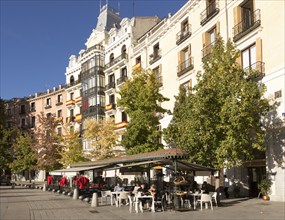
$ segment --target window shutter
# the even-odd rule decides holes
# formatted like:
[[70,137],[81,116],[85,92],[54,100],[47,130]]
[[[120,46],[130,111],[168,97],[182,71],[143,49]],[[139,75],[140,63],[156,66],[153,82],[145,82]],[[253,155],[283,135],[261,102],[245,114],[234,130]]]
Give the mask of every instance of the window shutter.
[[262,42],[261,38],[257,38],[256,41],[256,61],[258,61],[262,62]]
[[219,33],[220,35],[220,23],[221,22],[217,21],[216,26],[216,37]]
[[234,25],[237,25],[240,21],[241,23],[241,8],[242,7],[238,6],[233,9],[234,11]]

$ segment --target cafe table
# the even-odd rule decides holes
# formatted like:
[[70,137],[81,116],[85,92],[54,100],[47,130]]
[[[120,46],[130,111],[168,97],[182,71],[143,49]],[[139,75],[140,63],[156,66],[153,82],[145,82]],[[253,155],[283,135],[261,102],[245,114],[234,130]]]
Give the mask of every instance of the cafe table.
[[199,199],[200,198],[202,194],[200,193],[188,193],[188,195],[193,197],[193,202],[194,210],[196,210],[196,199]]
[[[138,207],[141,203],[140,199],[151,199],[152,203],[151,201],[151,211],[154,212],[155,212],[155,208],[154,203],[155,205],[154,198],[152,195],[138,195],[136,198],[138,202],[135,203],[135,209],[136,213],[138,213],[139,207]],[[141,210],[139,211],[143,212],[142,206],[141,205]]]
[[115,204],[117,208],[118,206],[118,198],[121,192],[124,192],[122,191],[113,191],[115,192],[111,192],[111,207],[113,204],[113,199],[115,196]]

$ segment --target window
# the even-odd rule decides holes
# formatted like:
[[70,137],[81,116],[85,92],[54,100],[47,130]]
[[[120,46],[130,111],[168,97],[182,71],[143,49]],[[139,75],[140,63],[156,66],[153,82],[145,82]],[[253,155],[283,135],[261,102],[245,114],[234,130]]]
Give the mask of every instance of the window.
[[256,62],[256,46],[255,44],[251,46],[242,51],[242,67],[245,68],[252,67]]
[[32,102],[30,106],[31,111],[34,112],[35,110],[35,102]]
[[280,89],[278,92],[277,90],[274,94],[275,99],[281,98],[282,96],[282,92]]
[[62,128],[60,127],[57,128],[57,133],[58,135],[62,135]]
[[113,94],[109,96],[109,103],[112,104],[110,103],[115,103],[115,95]]
[[208,31],[203,33],[203,38],[202,36],[203,43],[202,58],[204,58],[210,54],[211,54],[212,50],[213,47],[216,40],[217,35],[219,32],[219,27],[220,23],[218,21],[215,26]]
[[70,85],[74,85],[75,79],[74,81],[74,76],[71,76],[70,79]]
[[31,118],[31,128],[34,128],[35,126],[35,122],[36,118],[37,117],[33,116]]
[[62,117],[62,110],[58,110],[57,113],[57,117]]
[[20,108],[20,114],[25,114],[25,105],[21,105]]
[[186,73],[194,68],[192,56],[191,58],[191,45],[189,45],[178,53],[178,59],[177,76],[179,77]]
[[46,116],[46,118],[50,118],[51,117],[51,113],[47,113]]
[[46,107],[50,107],[51,105],[51,98],[47,98],[46,101]]
[[114,54],[112,54],[114,53],[110,54],[110,57],[109,60],[111,64],[114,60]]
[[127,114],[124,112],[122,112],[122,122],[127,122]]
[[7,109],[7,114],[8,116],[12,116],[12,111],[9,107],[9,109]]
[[22,118],[21,121],[21,127],[22,129],[25,128],[25,118]]
[[241,5],[234,8],[234,18],[233,37],[233,41],[237,41],[238,40],[259,26],[260,26],[261,22],[260,17],[261,19],[260,10],[258,9],[254,10],[254,5],[253,0],[246,0],[248,1],[244,1]]
[[123,45],[121,51],[122,56],[124,57],[126,54],[126,45]]
[[57,104],[58,104],[63,102],[62,98],[62,94],[59,94],[57,97]]
[[204,25],[209,21],[217,14],[219,13],[218,2],[219,1],[213,0],[206,0],[206,9],[202,12],[200,14],[200,20],[201,18],[200,24],[203,25]]
[[72,93],[74,92],[70,93],[70,100],[74,100],[74,93]]
[[185,87],[186,91],[186,95],[187,94],[190,92],[191,94],[192,89],[191,91],[192,87],[192,79],[190,79],[190,80],[180,85],[184,87]]
[[137,57],[135,61],[136,61],[136,64],[140,64],[141,62],[141,56]]

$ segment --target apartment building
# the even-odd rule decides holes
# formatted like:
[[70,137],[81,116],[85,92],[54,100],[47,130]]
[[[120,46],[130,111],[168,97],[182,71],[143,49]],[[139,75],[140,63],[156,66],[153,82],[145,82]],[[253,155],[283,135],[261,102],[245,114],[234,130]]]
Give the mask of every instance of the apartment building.
[[[275,122],[284,120],[285,113],[284,96],[285,83],[284,62],[284,22],[284,2],[280,1],[275,2],[250,0],[228,1],[208,0],[204,1],[194,0],[187,2],[178,12],[161,21],[157,26],[138,39],[138,44],[134,46],[130,61],[132,66],[140,62],[141,67],[153,70],[161,81],[161,93],[171,100],[162,104],[165,109],[173,110],[174,104],[174,95],[178,94],[179,85],[186,85],[193,86],[196,82],[196,75],[199,71],[203,72],[202,63],[203,58],[210,54],[218,32],[226,40],[230,38],[242,54],[238,61],[245,70],[249,68],[257,70],[262,74],[260,79],[267,87],[266,97],[278,102],[279,106],[274,111]],[[273,181],[271,199],[284,201],[284,168],[284,148],[279,141],[273,138],[268,138],[267,145],[268,149],[266,158],[257,158],[244,164],[243,168],[234,168],[227,171],[232,176],[232,182],[238,181],[250,188],[247,195],[254,195],[258,194],[257,184],[266,173]],[[161,121],[162,128],[167,127],[172,117],[165,114]],[[277,137],[284,139],[284,131],[279,130],[278,134],[283,133]],[[272,17],[281,22],[272,25]],[[267,122],[273,118],[271,114],[266,123],[273,125],[274,121]],[[278,161],[272,159],[281,154]]]
[[81,69],[80,56],[71,55],[69,59],[69,63],[67,67],[66,68],[66,98],[67,100],[65,104],[67,113],[66,118],[67,127],[68,129],[72,129],[73,128],[75,132],[77,132],[81,133],[82,129],[82,113],[81,109],[82,105],[82,86],[80,77]]
[[[140,37],[147,31],[160,21],[159,17],[153,16],[151,17],[133,17],[132,19],[126,18],[122,19],[119,25],[112,28],[109,32],[109,38],[105,46],[105,71],[104,69],[106,86],[105,85],[106,104],[105,109],[106,117],[114,118],[116,125],[116,132],[120,132],[120,139],[121,139],[123,132],[126,128],[128,121],[127,115],[121,107],[116,105],[116,101],[119,96],[117,91],[119,91],[123,83],[125,82],[132,70],[132,68],[129,64],[129,57],[132,53],[132,45],[137,44],[136,40]],[[125,150],[117,146],[118,150]]]

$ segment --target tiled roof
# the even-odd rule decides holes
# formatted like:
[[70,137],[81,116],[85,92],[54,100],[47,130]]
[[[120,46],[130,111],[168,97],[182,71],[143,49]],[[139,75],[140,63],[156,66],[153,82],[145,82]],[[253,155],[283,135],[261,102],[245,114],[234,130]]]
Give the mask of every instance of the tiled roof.
[[113,164],[126,163],[144,161],[146,161],[158,159],[175,159],[173,158],[179,159],[183,159],[187,158],[188,155],[184,150],[180,149],[164,149],[156,151],[132,155],[130,155],[119,157],[112,158],[88,162],[82,162],[74,164],[71,164],[70,167],[82,167],[87,166],[85,167],[91,166],[104,165],[108,164],[109,165]]

